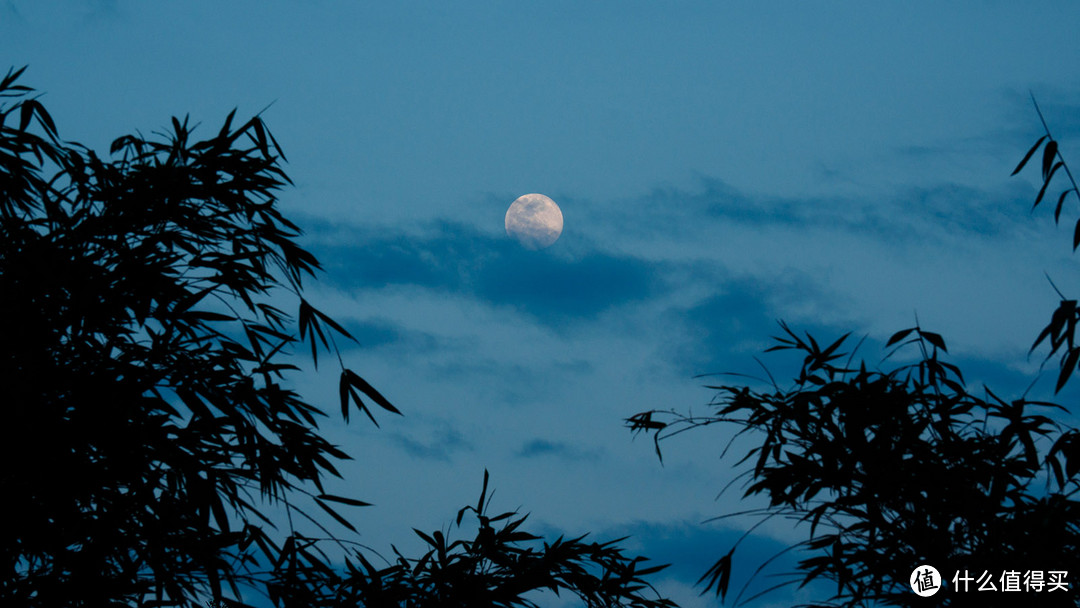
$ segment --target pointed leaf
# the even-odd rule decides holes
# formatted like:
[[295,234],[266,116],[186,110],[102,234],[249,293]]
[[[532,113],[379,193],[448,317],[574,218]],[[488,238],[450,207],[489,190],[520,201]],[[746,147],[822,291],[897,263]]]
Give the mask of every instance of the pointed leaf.
[[1070,192],[1076,192],[1076,189],[1068,189],[1061,193],[1055,209],[1054,215],[1055,223],[1058,223],[1065,199]]
[[919,334],[929,342],[943,352],[947,352],[944,340],[939,334],[932,332],[925,332],[920,330]]
[[44,127],[49,135],[55,137],[57,134],[57,129],[51,117],[42,104],[38,103],[35,113],[36,114],[40,124]]
[[1071,348],[1062,360],[1061,368],[1055,391],[1055,393],[1059,392],[1067,382],[1073,371],[1075,370],[1080,359],[1080,348]]
[[1036,142],[1026,154],[1011,174],[1013,176],[1019,173],[1035,152],[1048,136],[1044,135],[1037,140]]
[[354,387],[360,390],[384,409],[393,413],[401,415],[401,412],[395,407],[373,387],[365,380],[350,370],[346,369],[343,373],[347,375],[349,384]]
[[349,397],[349,385],[348,378],[344,370],[340,376],[339,385],[339,394],[343,419],[348,423],[349,417],[349,409],[348,405]]
[[847,332],[835,341],[823,351],[822,350],[821,357],[824,358],[836,358],[836,356],[832,356],[832,354],[836,349],[840,347],[845,340],[850,336],[851,332]]
[[360,396],[352,386],[348,388],[350,397],[357,406],[360,411],[365,414],[378,429],[379,425],[368,407],[364,403]]
[[716,562],[709,569],[697,582],[697,584],[708,581],[702,594],[707,593],[714,585],[716,588],[716,595],[721,597],[721,601],[725,600],[729,584],[732,565],[732,558],[734,548]]
[[[16,70],[10,67],[8,72],[0,83],[0,91],[7,89],[12,88],[10,85],[19,78],[22,73],[26,70],[28,66],[24,66]],[[19,88],[25,88],[24,86]]]
[[487,469],[485,469],[481,494],[477,504],[476,510],[477,514],[482,514],[484,510],[484,504],[487,492],[488,485],[489,479],[489,473]]
[[228,114],[220,131],[218,137],[220,139],[224,139],[228,137],[232,122],[235,116],[237,109],[234,107],[232,111]]
[[219,322],[236,320],[236,318],[230,315],[208,311],[188,311],[185,316],[196,320],[205,321],[215,321]]
[[914,328],[910,328],[908,329],[902,330],[895,333],[891,336],[886,345],[886,347],[892,346],[892,345],[897,343],[903,339],[913,331],[916,329]]
[[18,130],[21,131],[25,131],[28,127],[34,112],[35,106],[38,102],[33,99],[27,99],[22,102],[20,109],[20,118]]
[[1044,184],[1042,186],[1039,191],[1032,208],[1034,210],[1041,201],[1045,194],[1047,189],[1051,182],[1054,174],[1057,170],[1063,166],[1063,162],[1058,162],[1053,167],[1045,178]]
[[271,158],[265,130],[261,118],[256,117],[252,119],[252,125],[256,134],[254,138],[256,144],[262,153],[264,158]]
[[1054,162],[1058,147],[1056,140],[1050,139],[1044,147],[1042,169],[1042,173],[1044,181],[1049,181],[1050,172]]
[[[340,334],[347,338],[354,339],[352,335],[347,332],[343,327],[330,317],[318,310],[313,308],[314,314],[328,324],[332,328]],[[314,260],[314,256],[310,259]]]
[[357,532],[353,525],[328,505],[316,498],[315,503],[336,520],[352,532]]
[[317,497],[322,500],[326,500],[359,507],[371,506],[371,504],[359,500],[328,494],[321,494]]

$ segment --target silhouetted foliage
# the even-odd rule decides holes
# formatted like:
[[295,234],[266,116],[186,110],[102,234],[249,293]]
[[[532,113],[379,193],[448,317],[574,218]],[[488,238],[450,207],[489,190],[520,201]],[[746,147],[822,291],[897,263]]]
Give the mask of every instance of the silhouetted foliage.
[[456,525],[460,527],[467,514],[477,519],[477,531],[473,540],[450,540],[441,530],[430,533],[414,530],[430,549],[418,559],[405,557],[396,551],[393,563],[383,568],[375,567],[360,549],[355,551],[343,575],[317,559],[318,567],[306,570],[301,576],[309,577],[304,595],[289,597],[298,605],[323,606],[392,606],[406,608],[432,607],[461,608],[481,607],[504,608],[538,606],[532,599],[537,591],[568,592],[577,597],[589,608],[620,606],[643,608],[674,607],[674,603],[659,597],[642,577],[661,571],[666,565],[643,567],[644,558],[625,556],[617,546],[621,539],[600,543],[585,542],[584,537],[543,543],[542,538],[521,529],[527,517],[508,512],[492,516],[487,514],[487,472],[477,505],[464,507],[457,514]]
[[[480,528],[477,540],[444,545],[441,535],[424,536],[437,544],[426,557],[376,571],[359,552],[341,557],[357,545],[331,534],[310,511],[314,505],[350,531],[354,527],[333,505],[364,506],[362,501],[325,493],[322,482],[347,455],[320,436],[317,422],[325,414],[282,382],[295,369],[290,348],[299,345],[317,366],[320,351],[337,352],[336,337],[352,339],[342,326],[303,298],[302,280],[320,269],[317,260],[294,242],[300,231],[276,209],[276,192],[290,181],[280,167],[281,151],[259,116],[235,127],[232,114],[210,139],[196,141],[187,120],[172,119],[171,130],[152,139],[130,134],[113,142],[109,161],[82,145],[60,141],[56,125],[31,90],[18,84],[19,69],[0,79],[0,207],[0,378],[4,406],[0,487],[8,523],[0,534],[0,606],[195,606],[208,596],[221,605],[237,605],[243,586],[263,590],[277,606],[367,605],[380,606],[530,605],[516,594],[539,588],[570,590],[598,606],[667,606],[667,601],[642,599],[637,559],[625,558],[616,547],[567,540],[535,549],[517,547],[536,538],[517,530],[524,518],[488,518],[477,505]],[[341,413],[347,420],[352,404],[375,422],[370,403],[397,414],[398,410],[365,380],[344,366],[339,355]],[[292,526],[300,518],[324,533],[314,539]],[[288,530],[275,531],[273,520],[288,519]],[[279,307],[296,306],[295,318]]]
[[[719,424],[721,429],[738,429],[727,445],[746,433],[758,439],[737,464],[747,466],[731,481],[745,480],[745,497],[763,496],[769,506],[723,516],[751,514],[765,520],[779,516],[807,524],[808,537],[791,548],[810,552],[782,582],[753,597],[782,587],[822,580],[836,583],[836,593],[823,604],[832,606],[1015,605],[1019,601],[1058,606],[1080,606],[1080,505],[1075,498],[1080,486],[1080,432],[1049,417],[1060,405],[1021,398],[1006,401],[987,388],[974,394],[966,385],[960,369],[947,361],[945,339],[918,326],[898,332],[887,341],[887,359],[915,354],[913,362],[875,370],[855,361],[855,348],[847,351],[848,334],[822,347],[811,335],[801,336],[781,322],[782,334],[770,350],[792,350],[804,356],[791,388],[781,388],[770,373],[771,387],[761,391],[739,383],[707,386],[718,393],[707,416],[653,410],[634,415],[626,421],[633,431],[652,433],[659,456],[661,440],[689,430]],[[1052,355],[1062,350],[1058,389],[1065,385],[1080,353],[1072,338],[1080,315],[1075,301],[1064,300],[1033,348],[1049,337]],[[919,597],[908,586],[913,569],[926,563],[938,568],[947,587],[931,599]],[[737,542],[702,577],[699,582],[726,601]],[[1057,170],[1065,166],[1049,133],[1026,154],[1017,171],[1044,145],[1043,183],[1036,206]],[[1042,571],[1046,582],[1051,570],[1067,571],[1068,592],[1026,592],[1025,571]],[[967,570],[974,579],[989,572],[997,592],[956,591],[951,578]],[[1015,571],[1022,593],[1003,592],[1003,573]],[[1067,193],[1077,191],[1075,184],[1060,197],[1055,218]],[[747,600],[744,586],[734,603]]]
[[[217,598],[223,584],[242,582],[254,548],[272,547],[263,527],[263,502],[288,505],[287,495],[302,491],[344,523],[326,501],[364,504],[324,494],[321,476],[338,474],[331,461],[347,457],[316,433],[320,410],[280,384],[284,372],[298,368],[286,360],[288,347],[296,341],[278,292],[286,291],[299,301],[299,339],[310,343],[312,358],[345,330],[301,297],[303,275],[313,275],[319,263],[292,240],[300,231],[275,208],[275,191],[289,181],[278,165],[278,147],[258,116],[234,129],[231,114],[215,137],[195,142],[187,121],[172,120],[172,131],[157,141],[129,135],[114,141],[108,162],[84,146],[60,142],[53,120],[26,87],[14,84],[22,69],[0,80],[0,95],[15,102],[0,109],[0,316],[5,324],[0,371],[5,397],[3,494],[12,511],[0,545],[4,563],[3,596],[32,606],[97,605],[120,600],[137,604],[190,599],[207,584]],[[343,408],[348,398],[370,416],[356,389],[390,412],[396,409],[351,371],[342,369]],[[29,131],[34,122],[44,131],[44,138]]]
[[[1056,391],[1060,391],[1080,364],[1080,345],[1076,344],[1076,328],[1080,318],[1080,309],[1077,305],[1077,300],[1067,298],[1058,290],[1061,301],[1046,327],[1041,331],[1031,348],[1032,352],[1048,339],[1050,350],[1046,357],[1047,362],[1060,351],[1059,370]],[[1055,175],[1063,168],[1070,186],[1059,194],[1054,212],[1055,223],[1059,223],[1064,204],[1070,193],[1080,202],[1080,190],[1068,166],[1059,151],[1057,142],[1053,137],[1037,103],[1032,96],[1032,101],[1045,132],[1028,151],[1011,174],[1017,175],[1039,149],[1043,148],[1041,173],[1042,185],[1031,208],[1033,212],[1043,199]],[[1073,251],[1080,247],[1080,217],[1074,226]]]

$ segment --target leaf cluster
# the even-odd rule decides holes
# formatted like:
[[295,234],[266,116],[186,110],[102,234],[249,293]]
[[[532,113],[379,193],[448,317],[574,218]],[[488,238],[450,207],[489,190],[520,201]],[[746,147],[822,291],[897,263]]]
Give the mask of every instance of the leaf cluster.
[[[332,461],[348,457],[320,436],[317,421],[326,414],[281,383],[291,369],[290,346],[306,340],[316,360],[318,347],[336,350],[335,335],[351,338],[341,326],[302,298],[302,279],[319,270],[317,259],[294,242],[301,231],[276,208],[276,192],[290,181],[279,165],[284,156],[259,116],[234,126],[234,111],[215,135],[197,141],[187,119],[173,119],[169,131],[150,138],[130,134],[114,141],[108,159],[81,145],[61,141],[52,118],[12,69],[0,82],[0,313],[6,327],[0,346],[0,382],[5,388],[0,490],[13,523],[0,534],[0,604],[35,606],[190,604],[204,591],[220,598],[225,585],[235,589],[259,547],[268,546],[266,505],[284,505],[291,515],[305,513],[287,500],[293,491],[309,485],[323,495],[322,477],[338,474]],[[361,393],[388,411],[398,411],[368,383],[342,365],[343,411],[350,401],[371,417]],[[299,337],[292,316],[278,306],[298,302]],[[331,511],[324,499],[314,504]]]
[[[1056,391],[1060,391],[1080,364],[1080,347],[1076,343],[1075,333],[1080,314],[1076,300],[1067,298],[1058,291],[1061,300],[1048,323],[1037,337],[1030,350],[1032,352],[1045,342],[1050,349],[1044,361],[1048,361],[1059,353],[1059,368]],[[1058,171],[1063,169],[1068,183],[1066,188],[1060,192],[1054,211],[1054,221],[1059,224],[1064,204],[1071,194],[1080,201],[1080,189],[1058,147],[1058,142],[1053,137],[1036,101],[1032,95],[1032,101],[1045,133],[1037,139],[1015,168],[1011,175],[1017,175],[1041,148],[1041,186],[1032,207],[1032,212],[1041,203],[1050,185]],[[1075,224],[1072,244],[1074,252],[1080,245],[1080,218]]]
[[[918,564],[933,564],[945,572],[963,569],[975,572],[1055,568],[1069,571],[1070,593],[1039,597],[1040,604],[1080,606],[1080,505],[1075,498],[1080,486],[1080,431],[1057,422],[1050,415],[1061,405],[1022,398],[1006,401],[987,388],[981,396],[969,391],[959,368],[945,360],[947,346],[941,335],[916,326],[896,333],[888,340],[886,361],[900,349],[917,350],[914,362],[879,371],[852,365],[857,348],[842,353],[848,334],[822,348],[811,335],[800,336],[781,321],[782,334],[773,349],[802,353],[804,360],[791,388],[781,389],[770,373],[771,389],[755,390],[743,385],[723,384],[707,387],[718,392],[712,415],[696,416],[656,410],[639,413],[626,420],[632,431],[652,433],[659,456],[661,439],[718,423],[739,429],[727,446],[744,433],[760,438],[738,463],[747,468],[731,481],[745,480],[745,497],[762,496],[769,506],[731,515],[758,514],[761,521],[783,516],[808,525],[809,538],[789,548],[810,551],[787,580],[762,591],[822,579],[836,583],[836,591],[827,604],[836,606],[917,605],[924,601],[907,588],[908,576]],[[1055,392],[1061,391],[1080,362],[1075,333],[1080,316],[1076,301],[1062,295],[1060,304],[1030,349],[1049,344],[1048,361],[1057,354],[1061,362]],[[1063,170],[1070,185],[1059,194],[1053,215],[1057,223],[1070,192],[1080,198],[1080,191],[1036,103],[1045,134],[1029,149],[1012,173],[1017,175],[1041,149],[1041,185],[1032,209],[1043,201],[1053,179]],[[698,581],[725,599],[729,589],[733,554],[742,538]],[[938,602],[954,606],[1003,602],[983,594],[948,594]],[[1073,249],[1080,247],[1080,220],[1074,230]]]
[[357,550],[337,569],[329,561],[296,544],[283,554],[290,564],[283,571],[293,569],[309,584],[301,588],[301,593],[287,591],[284,584],[271,587],[274,599],[287,598],[287,605],[354,607],[371,606],[461,608],[537,608],[534,597],[543,592],[572,594],[588,607],[666,608],[676,605],[660,597],[643,578],[667,566],[643,566],[644,558],[626,556],[617,545],[622,539],[599,543],[585,541],[585,537],[547,541],[523,529],[527,517],[511,512],[489,515],[486,501],[489,475],[485,472],[483,488],[476,506],[467,506],[458,511],[455,525],[460,528],[466,516],[477,521],[475,537],[452,540],[440,530],[429,533],[414,530],[429,549],[418,558],[407,558],[394,548],[394,559],[384,568],[373,564],[363,550]]
[[[758,438],[737,464],[749,466],[739,477],[746,479],[744,497],[763,496],[769,505],[753,512],[763,518],[784,517],[809,525],[809,537],[791,549],[806,549],[810,554],[778,587],[826,579],[837,584],[829,606],[913,605],[922,600],[907,587],[908,575],[920,564],[977,571],[1043,567],[1069,569],[1074,590],[1080,569],[1080,506],[1075,497],[1080,484],[1080,433],[1057,423],[1045,414],[1061,406],[1021,399],[1006,402],[987,389],[983,398],[968,391],[960,370],[945,360],[946,345],[941,336],[917,326],[895,333],[887,346],[918,350],[916,361],[881,372],[853,365],[843,336],[822,349],[811,335],[801,336],[782,323],[783,333],[772,350],[792,350],[805,355],[792,388],[757,391],[738,385],[709,386],[718,392],[713,415],[697,418],[666,411],[640,414],[627,420],[632,430],[653,432],[657,441],[684,430],[725,421]],[[727,598],[734,547],[701,578],[705,588]],[[952,606],[967,596],[949,596]],[[1067,605],[1076,605],[1072,594],[1064,599]]]

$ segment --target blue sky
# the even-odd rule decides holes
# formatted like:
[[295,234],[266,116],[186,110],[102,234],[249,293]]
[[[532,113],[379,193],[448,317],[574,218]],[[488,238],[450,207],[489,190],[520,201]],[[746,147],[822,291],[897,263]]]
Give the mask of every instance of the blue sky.
[[[1079,283],[1067,227],[1055,228],[1047,212],[1028,213],[1037,185],[1008,173],[1041,130],[1027,94],[1036,94],[1067,158],[1080,164],[1080,43],[1077,4],[1068,2],[740,3],[672,2],[178,2],[0,1],[0,51],[12,66],[30,65],[23,82],[38,89],[65,137],[102,151],[122,133],[163,130],[171,116],[189,114],[210,135],[234,106],[242,116],[262,114],[288,156],[294,187],[280,201],[327,269],[311,298],[355,333],[362,345],[346,352],[347,362],[406,413],[403,418],[382,417],[380,429],[330,418],[325,432],[355,457],[337,490],[377,504],[355,516],[366,544],[409,548],[411,530],[446,527],[459,506],[474,500],[485,468],[491,470],[497,507],[523,509],[545,529],[605,537],[633,533],[642,552],[676,563],[660,586],[687,607],[716,605],[690,588],[694,579],[739,536],[737,529],[701,521],[743,506],[733,492],[716,501],[733,461],[719,461],[720,436],[705,431],[668,442],[662,467],[647,440],[632,440],[621,419],[650,408],[702,409],[711,397],[696,374],[752,371],[779,318],[829,339],[849,330],[870,336],[865,356],[876,362],[881,341],[914,321],[944,334],[957,361],[990,385],[1021,391],[1039,365],[1025,353],[1056,302],[1044,271],[1068,292]],[[502,214],[516,197],[535,191],[551,196],[564,211],[565,233],[549,250],[526,251],[504,235]],[[335,380],[329,370],[295,378],[304,394],[334,409]],[[764,527],[756,552],[794,537],[782,526]]]

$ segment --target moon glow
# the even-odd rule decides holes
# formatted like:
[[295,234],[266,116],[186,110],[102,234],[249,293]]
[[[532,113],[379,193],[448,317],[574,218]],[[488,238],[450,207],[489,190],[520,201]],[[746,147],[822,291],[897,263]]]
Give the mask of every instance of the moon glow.
[[550,198],[541,194],[532,193],[521,196],[512,203],[506,213],[505,226],[507,234],[520,242],[527,250],[538,250],[551,246],[560,236],[563,228],[563,217],[559,206]]

